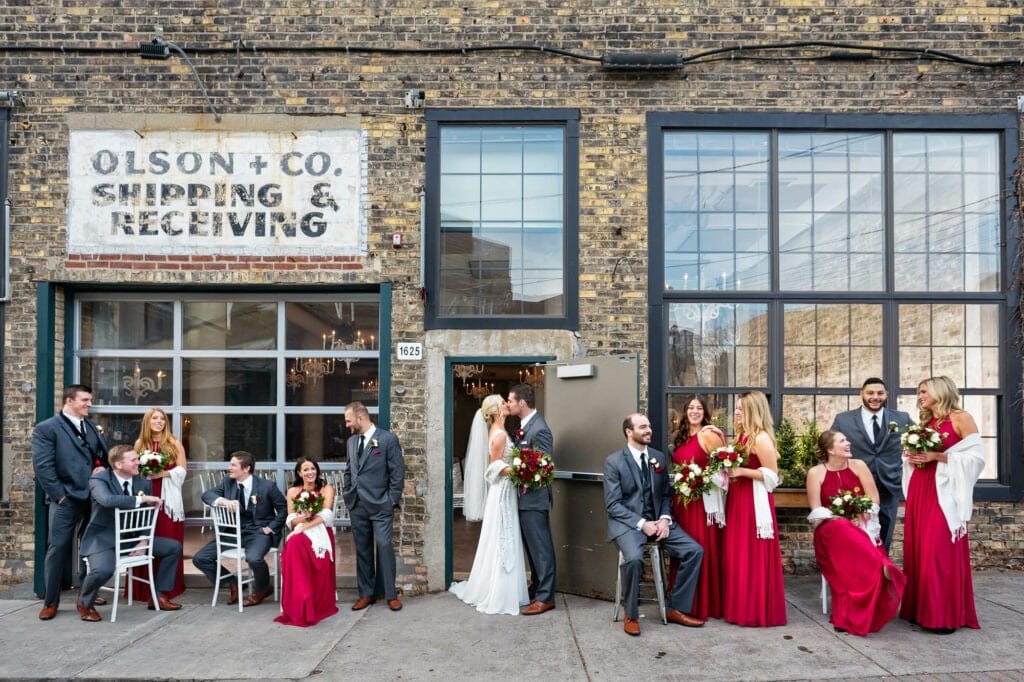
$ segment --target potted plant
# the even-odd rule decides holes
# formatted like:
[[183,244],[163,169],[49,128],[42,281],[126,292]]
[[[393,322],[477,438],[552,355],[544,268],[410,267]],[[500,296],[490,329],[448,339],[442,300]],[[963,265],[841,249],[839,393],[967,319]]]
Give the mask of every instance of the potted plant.
[[776,430],[776,442],[779,455],[778,465],[781,483],[774,493],[776,505],[784,507],[798,506],[807,507],[805,487],[807,471],[818,462],[814,451],[816,442],[820,434],[817,424],[812,420],[805,420],[798,432],[787,418],[782,418]]

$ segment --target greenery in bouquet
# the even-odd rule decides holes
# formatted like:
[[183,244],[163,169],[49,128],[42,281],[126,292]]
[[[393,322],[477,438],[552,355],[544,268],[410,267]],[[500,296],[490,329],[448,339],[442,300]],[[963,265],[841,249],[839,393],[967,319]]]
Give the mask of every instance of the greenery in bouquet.
[[173,467],[173,460],[169,454],[161,451],[144,450],[139,456],[140,467],[139,469],[141,476],[149,476],[158,474]]
[[528,489],[538,489],[550,485],[554,479],[555,467],[550,454],[525,446],[511,450],[511,458],[509,479],[517,486]]
[[745,447],[738,443],[730,443],[730,444],[720,447],[710,453],[708,466],[709,474],[717,471],[735,468],[743,466],[747,460],[747,452]]
[[712,485],[711,478],[712,472],[692,462],[675,465],[672,471],[671,484],[676,495],[684,504],[688,504],[710,490]]
[[862,493],[860,487],[854,487],[854,490],[842,490],[836,495],[831,497],[829,503],[829,509],[833,515],[853,520],[868,512],[874,504],[870,496]]
[[323,509],[324,501],[324,497],[319,491],[301,490],[293,500],[293,506],[296,511],[311,514],[319,513]]

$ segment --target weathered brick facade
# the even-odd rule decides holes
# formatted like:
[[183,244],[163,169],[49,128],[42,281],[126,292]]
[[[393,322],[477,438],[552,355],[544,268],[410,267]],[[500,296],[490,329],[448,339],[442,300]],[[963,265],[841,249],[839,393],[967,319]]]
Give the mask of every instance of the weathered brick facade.
[[[708,60],[668,73],[618,73],[602,70],[598,57],[616,51],[668,52],[688,56],[723,47],[795,41],[833,41],[871,47],[921,47],[983,62],[1020,59],[1024,13],[1016,0],[910,0],[900,4],[838,0],[708,0],[686,3],[662,0],[485,1],[409,0],[369,3],[340,0],[301,4],[260,1],[118,4],[86,2],[7,3],[0,13],[0,88],[25,97],[12,111],[10,132],[11,302],[5,303],[3,485],[1,508],[0,587],[31,579],[34,495],[28,439],[35,419],[37,282],[214,286],[391,283],[393,340],[423,342],[426,362],[394,364],[390,382],[407,390],[392,397],[392,427],[402,438],[408,465],[406,500],[400,522],[400,580],[407,592],[443,589],[443,394],[443,357],[499,346],[512,355],[638,352],[647,368],[647,201],[646,114],[651,111],[971,114],[1015,111],[1024,87],[1024,67],[987,68],[879,51],[879,59],[829,60],[827,54],[844,48],[798,48]],[[185,127],[219,129],[185,60],[142,61],[137,46],[152,37],[155,24],[188,53],[220,114],[259,128],[259,116],[356,116],[368,140],[368,247],[364,257],[81,254],[65,252],[69,115],[144,119],[153,115],[178,116]],[[409,88],[424,90],[427,108],[561,107],[580,110],[579,217],[579,340],[570,332],[425,331],[420,288],[420,194],[425,182],[425,125],[422,109],[407,108],[402,97]],[[971,528],[977,567],[1021,567],[1024,503],[979,504]],[[807,569],[812,555],[805,527],[787,511],[781,522],[789,570]],[[58,313],[56,385],[63,384],[62,314]],[[406,237],[403,249],[390,247],[395,231]],[[584,60],[552,52],[553,48],[596,58]],[[544,49],[475,49],[525,45]],[[400,51],[444,47],[433,54]]]

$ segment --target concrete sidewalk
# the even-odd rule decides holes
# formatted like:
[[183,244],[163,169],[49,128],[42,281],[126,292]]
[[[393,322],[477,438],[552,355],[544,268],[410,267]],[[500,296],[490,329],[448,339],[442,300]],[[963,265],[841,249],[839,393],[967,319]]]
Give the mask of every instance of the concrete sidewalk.
[[961,630],[949,636],[927,634],[899,619],[868,639],[834,632],[820,608],[817,577],[786,577],[789,625],[770,629],[741,628],[714,620],[698,630],[660,624],[655,604],[642,604],[642,637],[625,636],[621,623],[611,623],[612,603],[559,594],[557,610],[535,617],[485,616],[446,593],[406,599],[403,611],[394,613],[379,604],[359,613],[348,609],[355,593],[341,591],[340,613],[310,630],[277,625],[277,605],[269,602],[239,614],[233,606],[210,607],[211,589],[190,589],[179,599],[186,607],[179,611],[155,613],[138,604],[119,603],[118,623],[108,623],[110,605],[99,608],[105,622],[85,623],[78,618],[73,601],[77,593],[67,591],[56,619],[45,623],[37,618],[41,603],[35,599],[0,599],[0,678],[204,679],[431,680],[602,680],[639,679],[768,680],[907,678],[934,680],[1024,680],[1024,572],[975,572],[975,592],[982,630]]

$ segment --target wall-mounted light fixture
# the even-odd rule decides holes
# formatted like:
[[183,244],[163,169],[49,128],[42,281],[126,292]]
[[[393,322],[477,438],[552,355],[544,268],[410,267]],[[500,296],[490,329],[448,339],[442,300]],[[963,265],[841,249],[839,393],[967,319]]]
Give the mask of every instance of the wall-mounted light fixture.
[[180,47],[173,42],[164,40],[162,26],[156,25],[154,29],[155,36],[150,42],[140,42],[140,56],[144,59],[154,59],[165,60],[169,58],[172,50],[186,61],[190,67],[200,87],[205,100],[209,109],[214,116],[216,122],[220,122],[221,118],[210,98],[207,90],[190,58]]

